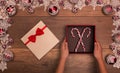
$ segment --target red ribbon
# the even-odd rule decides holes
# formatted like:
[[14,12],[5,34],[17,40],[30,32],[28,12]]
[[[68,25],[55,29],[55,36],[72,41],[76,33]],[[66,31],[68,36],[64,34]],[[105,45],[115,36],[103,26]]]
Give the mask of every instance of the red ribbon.
[[47,27],[45,25],[42,29],[38,28],[37,27],[36,34],[32,35],[31,34],[28,38],[28,41],[24,44],[26,45],[30,42],[31,42],[35,43],[36,41],[36,36],[39,36],[44,34],[43,30]]

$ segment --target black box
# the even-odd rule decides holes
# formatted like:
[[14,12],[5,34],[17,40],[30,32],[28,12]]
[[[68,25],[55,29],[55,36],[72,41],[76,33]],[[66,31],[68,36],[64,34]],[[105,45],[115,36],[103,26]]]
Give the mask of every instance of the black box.
[[72,53],[93,53],[94,49],[95,35],[95,26],[93,25],[67,25],[66,28],[66,37],[68,44],[69,52]]

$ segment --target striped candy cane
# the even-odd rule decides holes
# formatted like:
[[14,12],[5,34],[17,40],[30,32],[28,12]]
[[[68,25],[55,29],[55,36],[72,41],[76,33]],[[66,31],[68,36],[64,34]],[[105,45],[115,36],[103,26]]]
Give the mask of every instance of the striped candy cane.
[[85,29],[84,27],[82,34],[80,34],[80,32],[78,28],[72,28],[71,32],[73,39],[75,36],[73,31],[76,30],[79,37],[79,40],[75,49],[75,52],[77,52],[80,45],[81,44],[84,51],[84,53],[86,49],[83,41],[83,36],[84,34],[88,29],[89,33],[87,35],[87,39],[89,37],[91,33],[91,29],[87,27]]

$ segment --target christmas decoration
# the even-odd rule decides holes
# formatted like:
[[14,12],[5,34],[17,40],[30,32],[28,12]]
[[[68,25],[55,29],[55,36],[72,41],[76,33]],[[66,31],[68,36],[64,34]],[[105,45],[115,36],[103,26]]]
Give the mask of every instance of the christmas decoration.
[[27,12],[30,13],[34,13],[34,9],[30,6],[29,6],[27,7],[26,8]]
[[6,3],[6,1],[5,0],[1,0],[0,2],[0,6],[4,6]]
[[115,21],[119,19],[120,19],[120,17],[116,15],[112,16],[112,19]]
[[62,9],[67,9],[72,10],[72,4],[66,0],[64,3],[64,8]]
[[12,41],[10,37],[9,38],[9,34],[7,34],[8,27],[12,26],[11,25],[10,23],[12,23],[12,20],[8,17],[11,16],[15,15],[16,11],[16,9],[15,4],[13,0],[8,0],[4,1],[6,0],[1,0],[0,3],[0,70],[5,71],[3,70],[7,69],[7,60],[8,62],[7,57],[5,60],[5,54],[9,54],[7,51],[9,50],[10,53],[11,51],[8,49],[12,47],[10,46],[12,43]]
[[117,7],[116,5],[116,10],[117,12],[120,11],[120,5],[118,5]]
[[20,1],[21,0],[14,0],[17,5]]
[[97,0],[97,4],[103,4],[103,1],[101,0]]
[[21,0],[21,3],[24,4],[22,5],[26,7],[31,5],[33,1],[34,0]]
[[[113,64],[113,68],[114,67],[120,68],[120,38],[119,39],[120,33],[120,1],[118,0],[0,0],[0,43],[1,41],[0,46],[0,68],[3,72],[6,68],[7,70],[7,61],[12,60],[12,53],[11,55],[11,59],[5,59],[5,57],[3,57],[3,53],[4,54],[9,52],[6,52],[10,46],[13,42],[14,41],[10,38],[8,32],[7,34],[8,27],[10,27],[13,22],[13,21],[10,17],[15,15],[17,12],[17,8],[16,8],[17,6],[19,10],[20,9],[24,11],[25,10],[29,13],[31,14],[35,12],[35,10],[34,9],[38,7],[42,7],[42,6],[44,7],[44,11],[45,11],[49,12],[47,13],[53,16],[58,14],[60,9],[63,8],[63,9],[67,9],[73,12],[73,13],[77,13],[78,11],[79,10],[80,10],[87,5],[88,6],[92,6],[94,11],[96,7],[97,6],[101,6],[102,8],[102,10],[105,15],[109,15],[113,13],[114,13],[112,17],[113,21],[113,26],[114,24],[115,28],[112,32],[113,32],[112,36],[113,42],[110,46],[110,47],[112,50],[117,60],[116,63]],[[63,7],[60,7],[61,6]]]
[[84,28],[82,33],[81,35],[79,29],[75,28],[72,28],[71,33],[73,38],[75,38],[75,36],[73,32],[75,30],[76,30],[80,39],[79,40],[75,49],[75,52],[77,52],[80,45],[81,43],[82,45],[82,47],[85,53],[86,50],[83,40],[82,40],[84,35],[87,30],[90,32],[87,34],[87,39],[89,37],[91,33],[91,29],[87,27],[85,28]]
[[4,28],[0,28],[0,37],[2,37],[6,35],[6,30]]
[[110,0],[103,0],[103,2],[105,5],[110,4]]
[[78,12],[78,8],[77,7],[73,7],[72,11],[73,13],[77,13]]
[[120,16],[120,1],[118,0],[111,0],[111,3],[108,3],[112,5],[114,12],[114,14],[112,18],[113,20],[113,24],[115,27],[115,29],[111,32],[113,32],[112,36],[113,42],[110,46],[111,50],[112,48],[113,53],[117,60],[116,59],[116,63],[113,64],[113,67],[120,68],[120,18],[119,20]]
[[118,0],[111,0],[110,5],[111,3],[112,7],[118,7],[116,6],[120,5],[120,1]]
[[7,18],[6,21],[10,24],[14,23],[13,22],[12,18]]
[[115,47],[116,43],[112,43],[110,46],[110,49],[113,51],[116,47],[116,45]]
[[39,4],[43,4],[43,0],[38,0]]
[[6,68],[7,70],[7,63],[3,61],[1,61],[0,66],[0,68],[3,72]]
[[59,8],[55,5],[51,4],[53,5],[48,6],[47,12],[49,12],[47,13],[53,16],[58,14],[59,12]]
[[85,0],[85,4],[88,5],[90,4],[92,0]]
[[[85,8],[85,4],[88,5],[93,6],[94,11],[97,5],[98,6],[103,6],[103,1],[101,0],[8,0],[4,1],[6,0],[1,0],[0,3],[0,7],[1,5],[0,10],[0,14],[2,19],[4,18],[5,20],[5,17],[8,18],[8,16],[12,16],[16,14],[17,11],[16,6],[17,5],[19,9],[25,10],[29,13],[32,14],[30,13],[34,13],[34,8],[35,8],[39,7],[44,6],[44,11],[46,11],[47,9],[47,12],[51,15],[57,15],[55,14],[59,11],[58,10],[60,10],[60,6],[63,6],[63,9],[67,9],[72,10],[73,14],[75,11],[76,13],[79,8],[81,10],[84,6]],[[52,11],[52,13],[48,11],[48,8],[50,8],[50,6],[51,6],[54,5],[59,9],[56,10],[58,11],[54,11],[53,9],[54,13]],[[6,13],[7,11],[7,15]],[[75,9],[77,10],[74,10]]]
[[13,53],[9,50],[6,51],[6,49],[3,54],[3,60],[5,61],[9,61],[13,60]]
[[92,53],[94,49],[94,42],[95,36],[94,38],[95,32],[94,34],[95,30],[95,26],[89,25],[70,25],[66,26],[66,36],[68,44],[69,52],[72,53]]
[[16,14],[16,7],[12,5],[10,5],[6,7],[6,11],[9,16],[12,16]]
[[120,43],[120,33],[117,33],[113,35],[113,41],[117,43]]
[[105,15],[107,15],[112,14],[113,10],[113,9],[111,5],[106,5],[104,6],[103,6],[102,10]]
[[81,10],[82,8],[86,6],[85,4],[85,0],[79,0],[77,4],[76,3],[74,7],[77,9],[77,8]]
[[108,64],[112,64],[116,63],[116,59],[117,60],[115,56],[110,54],[106,56],[105,59],[107,63]]
[[71,3],[76,4],[77,4],[79,0],[69,0]]

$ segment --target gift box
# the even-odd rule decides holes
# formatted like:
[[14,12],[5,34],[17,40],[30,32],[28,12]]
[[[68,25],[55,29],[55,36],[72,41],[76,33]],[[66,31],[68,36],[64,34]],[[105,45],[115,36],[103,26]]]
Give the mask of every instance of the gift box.
[[21,38],[22,41],[32,52],[39,60],[47,53],[56,45],[59,41],[55,36],[49,29],[42,21],[39,21],[37,25],[36,25],[26,34]]
[[69,52],[72,53],[92,53],[94,50],[95,34],[95,26],[93,25],[69,25],[67,26],[66,27],[66,36],[68,44]]

